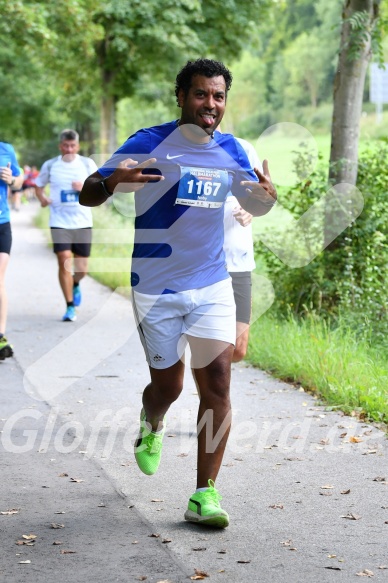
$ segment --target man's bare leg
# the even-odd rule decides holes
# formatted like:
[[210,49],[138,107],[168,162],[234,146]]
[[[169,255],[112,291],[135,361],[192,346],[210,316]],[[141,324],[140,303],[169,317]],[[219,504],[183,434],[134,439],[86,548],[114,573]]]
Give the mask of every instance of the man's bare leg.
[[69,250],[64,251],[60,251],[56,253],[58,262],[58,272],[59,282],[66,302],[73,302],[73,276],[71,267],[72,263],[73,253]]
[[74,269],[73,284],[78,285],[81,280],[87,275],[88,271],[88,257],[83,257],[78,255],[74,255]]
[[249,333],[250,325],[246,323],[240,322],[236,322],[236,343],[233,355],[232,362],[236,363],[244,359],[247,351],[249,338]]
[[7,315],[8,306],[7,295],[5,285],[5,275],[7,267],[9,262],[10,256],[8,253],[0,253],[0,333],[5,334],[6,329]]
[[[197,477],[197,488],[207,487],[209,478],[215,482],[221,465],[230,430],[231,420],[230,385],[231,363],[234,345],[218,341],[188,337],[192,354],[192,364],[193,372],[199,390],[200,400],[198,415],[198,454]],[[213,358],[209,364],[209,358]]]
[[166,369],[157,369],[150,367],[151,382],[146,387],[143,393],[143,406],[146,416],[147,422],[151,424],[153,431],[157,431],[160,426],[166,413],[171,405],[180,395],[183,387],[184,369],[184,363],[179,361],[172,366]]

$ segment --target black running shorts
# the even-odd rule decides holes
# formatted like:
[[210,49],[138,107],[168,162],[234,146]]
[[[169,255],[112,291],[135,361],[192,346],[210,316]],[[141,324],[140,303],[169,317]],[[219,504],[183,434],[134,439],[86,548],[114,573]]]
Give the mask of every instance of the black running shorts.
[[92,232],[92,228],[70,229],[51,227],[51,233],[53,244],[53,249],[54,253],[70,250],[75,255],[82,257],[89,257],[91,252]]
[[10,222],[8,222],[0,224],[0,253],[5,253],[10,254],[12,243],[12,235]]
[[232,279],[232,284],[236,308],[236,321],[239,322],[249,324],[251,316],[252,294],[252,280],[251,271],[246,272],[228,272]]

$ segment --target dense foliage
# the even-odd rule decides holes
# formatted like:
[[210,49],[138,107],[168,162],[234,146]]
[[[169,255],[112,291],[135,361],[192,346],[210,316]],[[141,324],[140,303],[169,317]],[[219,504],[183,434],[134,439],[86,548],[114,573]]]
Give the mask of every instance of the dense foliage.
[[[386,218],[388,214],[388,168],[386,164],[388,153],[388,143],[378,142],[377,145],[371,146],[361,155],[357,187],[361,192],[364,199],[364,208],[357,220],[349,227],[326,249],[305,267],[294,268],[288,267],[260,243],[256,242],[256,252],[265,255],[269,276],[273,283],[277,298],[273,309],[284,316],[291,310],[296,314],[303,315],[314,313],[323,317],[336,319],[340,316],[360,332],[371,334],[374,341],[386,342],[388,299],[388,224]],[[321,165],[308,179],[285,192],[281,199],[282,203],[297,219],[323,196],[328,189],[326,168]]]

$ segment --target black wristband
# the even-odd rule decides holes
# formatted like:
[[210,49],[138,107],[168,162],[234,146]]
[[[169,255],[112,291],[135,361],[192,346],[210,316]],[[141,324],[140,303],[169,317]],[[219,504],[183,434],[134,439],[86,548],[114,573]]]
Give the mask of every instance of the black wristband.
[[107,188],[105,183],[105,179],[104,179],[98,184],[100,184],[103,190],[105,195],[107,198],[113,195],[113,192],[109,192]]

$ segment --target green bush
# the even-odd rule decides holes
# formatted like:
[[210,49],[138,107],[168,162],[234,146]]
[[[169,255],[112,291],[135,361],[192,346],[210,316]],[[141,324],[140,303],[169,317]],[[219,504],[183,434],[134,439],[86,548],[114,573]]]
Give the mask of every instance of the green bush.
[[[339,315],[350,323],[354,329],[380,343],[386,343],[388,298],[387,272],[388,262],[388,166],[386,162],[388,154],[388,145],[381,140],[376,146],[366,148],[360,157],[357,187],[364,197],[364,209],[354,223],[338,236],[334,242],[305,267],[289,268],[261,244],[256,244],[257,253],[265,255],[268,275],[274,286],[277,298],[273,308],[278,314],[286,315],[290,308],[298,315],[314,312],[325,318],[336,319]],[[297,219],[328,190],[327,169],[322,163],[317,170],[305,181],[287,191],[281,202]],[[306,161],[303,156],[296,161],[302,168]]]

